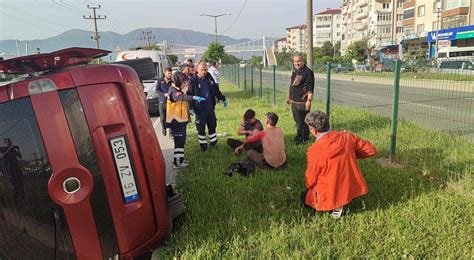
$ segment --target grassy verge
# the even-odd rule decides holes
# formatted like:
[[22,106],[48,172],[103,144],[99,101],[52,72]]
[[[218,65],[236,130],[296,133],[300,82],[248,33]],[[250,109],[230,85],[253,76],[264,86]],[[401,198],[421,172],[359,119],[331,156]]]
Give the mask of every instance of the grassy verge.
[[[230,109],[217,108],[218,132],[227,132],[234,137],[243,112],[248,108],[256,109],[259,119],[268,111],[273,111],[280,115],[280,124],[286,135],[288,168],[279,172],[259,170],[251,177],[227,177],[223,173],[228,164],[244,157],[234,156],[230,148],[226,147],[224,138],[220,139],[218,148],[209,150],[203,153],[199,151],[196,132],[192,124],[189,128],[186,155],[191,161],[190,167],[178,173],[178,188],[185,198],[187,213],[176,222],[174,232],[166,242],[161,253],[162,258],[267,258],[388,257],[454,257],[469,258],[474,255],[473,224],[474,201],[471,197],[462,195],[429,178],[435,178],[455,184],[472,181],[472,162],[473,146],[442,133],[427,131],[413,124],[401,122],[399,126],[399,135],[407,136],[398,145],[398,159],[411,166],[401,169],[381,167],[374,158],[359,163],[369,187],[369,194],[350,203],[350,215],[338,221],[333,220],[329,216],[301,208],[299,204],[299,196],[304,184],[305,155],[306,147],[293,145],[292,139],[295,134],[294,124],[289,108],[283,104],[281,94],[277,100],[277,108],[237,90],[224,81],[222,89],[230,101]],[[346,129],[374,142],[379,150],[379,157],[387,156],[389,120],[365,111],[334,106],[332,112],[332,124],[334,129]],[[442,169],[445,165],[452,171],[463,169],[456,178]],[[322,110],[323,104],[314,104]]]

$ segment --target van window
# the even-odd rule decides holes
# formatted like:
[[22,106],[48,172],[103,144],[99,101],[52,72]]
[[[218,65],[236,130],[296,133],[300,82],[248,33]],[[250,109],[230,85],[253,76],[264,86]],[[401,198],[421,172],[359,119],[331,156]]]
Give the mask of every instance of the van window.
[[104,183],[97,156],[85,117],[81,103],[76,89],[60,91],[61,102],[65,113],[71,134],[73,138],[78,159],[81,165],[88,169],[93,176],[94,182],[94,189],[90,201],[96,223],[97,231],[101,244],[103,254],[105,259],[111,258],[118,253],[118,249],[111,211],[109,206]]
[[74,252],[67,224],[61,207],[56,204],[50,199],[48,191],[48,182],[52,173],[51,169],[30,99],[29,97],[0,104],[0,236],[2,240],[0,247],[0,259],[60,259],[74,259]]

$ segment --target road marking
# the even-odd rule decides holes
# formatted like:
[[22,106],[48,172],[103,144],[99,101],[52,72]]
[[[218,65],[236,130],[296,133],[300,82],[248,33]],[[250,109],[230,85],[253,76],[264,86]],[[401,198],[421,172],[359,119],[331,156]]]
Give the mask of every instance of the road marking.
[[446,108],[439,107],[435,106],[428,105],[415,103],[403,101],[399,101],[400,104],[403,105],[414,105],[426,107],[431,108],[442,110],[446,110]]
[[153,128],[156,130],[160,122],[159,118],[151,118],[153,120],[154,119],[155,121],[153,123]]

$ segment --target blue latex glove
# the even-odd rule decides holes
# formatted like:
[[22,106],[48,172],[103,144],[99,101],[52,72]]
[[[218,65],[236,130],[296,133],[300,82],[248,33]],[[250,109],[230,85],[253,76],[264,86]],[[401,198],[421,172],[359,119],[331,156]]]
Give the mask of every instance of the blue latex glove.
[[196,115],[195,114],[195,111],[192,109],[189,110],[189,115],[192,116]]
[[223,103],[223,107],[226,108],[227,108],[229,104],[227,100],[226,99]]
[[199,103],[205,100],[205,98],[198,96],[193,96],[193,100],[197,101]]

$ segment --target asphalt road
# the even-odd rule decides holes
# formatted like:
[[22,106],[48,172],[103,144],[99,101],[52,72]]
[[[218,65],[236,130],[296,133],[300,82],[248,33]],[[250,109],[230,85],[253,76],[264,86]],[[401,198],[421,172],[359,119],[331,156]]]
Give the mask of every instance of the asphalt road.
[[[401,79],[399,99],[399,118],[419,123],[424,126],[445,131],[474,140],[474,90],[470,82],[416,80],[418,81]],[[337,75],[338,79],[331,79],[331,102],[335,104],[364,109],[390,117],[393,104],[393,78],[372,78],[373,82],[364,81],[358,82],[356,77],[353,81],[349,76],[344,78]],[[317,99],[324,102],[326,98],[326,80],[317,76],[315,94]],[[276,80],[278,89],[287,90],[290,83],[287,73],[277,73]],[[272,86],[272,72],[263,72],[263,85]],[[258,76],[254,79],[258,83]]]

